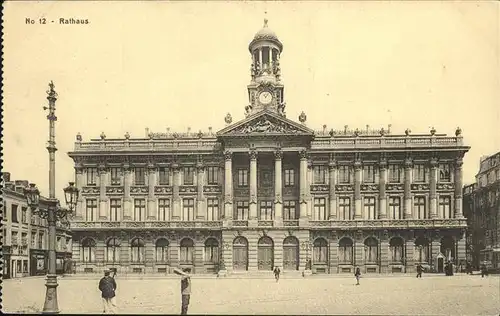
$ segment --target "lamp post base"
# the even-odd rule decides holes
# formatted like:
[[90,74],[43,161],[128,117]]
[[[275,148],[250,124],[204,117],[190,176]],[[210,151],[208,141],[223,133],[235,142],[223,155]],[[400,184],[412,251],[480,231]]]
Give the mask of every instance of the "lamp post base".
[[57,280],[57,275],[48,274],[46,280],[46,292],[44,306],[42,313],[43,314],[57,314],[59,313],[57,296],[57,289],[58,285]]

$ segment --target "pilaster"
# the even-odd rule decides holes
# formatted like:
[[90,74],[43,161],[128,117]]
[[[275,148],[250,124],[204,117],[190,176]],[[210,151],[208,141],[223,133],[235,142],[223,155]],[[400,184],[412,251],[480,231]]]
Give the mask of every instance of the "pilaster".
[[132,177],[131,170],[129,165],[125,165],[123,166],[124,172],[124,193],[123,214],[123,219],[126,220],[131,220],[132,216],[132,199],[130,194],[130,190],[132,181]]
[[432,158],[430,162],[430,193],[429,197],[430,203],[429,201],[430,209],[430,218],[433,219],[437,218],[437,168],[438,162],[437,158]]
[[354,163],[355,176],[354,181],[354,219],[362,219],[362,207],[361,194],[362,170],[362,166],[361,162],[358,158]]
[[461,157],[460,157],[456,159],[455,164],[455,178],[454,176],[455,184],[455,190],[454,217],[457,218],[463,218],[462,203],[462,198],[463,176],[463,171],[462,167],[463,165],[463,161]]
[[330,274],[337,273],[338,273],[338,246],[339,248],[338,241],[338,237],[336,232],[332,231],[330,240],[329,241],[329,263],[330,265],[329,270]]
[[171,167],[173,171],[173,186],[172,190],[173,194],[172,213],[172,219],[175,220],[180,220],[181,216],[181,206],[180,189],[181,177],[180,170],[180,166],[176,163],[172,163]]
[[99,169],[100,180],[99,183],[100,192],[99,201],[99,219],[102,220],[106,220],[107,218],[107,209],[108,211],[107,205],[108,199],[106,195],[107,175],[107,171],[105,167],[106,166],[100,166]]
[[250,187],[249,206],[249,221],[256,222],[258,220],[257,213],[257,152],[253,150],[249,151],[250,165],[250,179],[249,183]]
[[411,184],[412,166],[412,161],[409,157],[405,160],[404,169],[404,203],[403,210],[404,218],[407,219],[411,219],[413,214],[413,207],[411,191]]
[[337,219],[337,203],[336,190],[337,172],[337,168],[336,161],[332,159],[329,164],[329,220],[333,220]]
[[387,204],[386,189],[387,167],[387,162],[385,159],[381,159],[379,166],[379,175],[380,173],[379,180],[379,210],[378,215],[379,213],[379,219],[386,219],[387,217]]
[[[80,193],[83,187],[83,167],[79,164],[75,166],[75,177],[76,187],[79,189]],[[84,206],[84,199],[82,194],[79,194],[78,196],[76,209],[75,212],[75,216],[76,220],[82,220],[83,218]]]
[[300,162],[299,179],[300,199],[299,197],[300,211],[299,222],[300,226],[307,225],[307,195],[306,197],[307,191],[307,152],[304,150],[300,152]]
[[380,244],[380,262],[381,264],[380,269],[381,273],[388,273],[389,271],[389,237],[388,232],[389,231],[385,230],[381,239]]
[[155,220],[156,218],[157,212],[155,195],[154,188],[155,190],[156,180],[156,172],[157,170],[155,165],[153,164],[149,164],[148,167],[148,189],[147,210],[147,216],[148,220]]
[[228,226],[228,224],[232,221],[233,217],[233,189],[232,180],[233,182],[232,175],[232,154],[230,151],[226,151],[224,155],[225,160],[225,164],[224,173],[225,174],[224,189],[225,194],[224,197],[224,226]]
[[359,267],[364,264],[364,245],[363,232],[361,231],[357,231],[356,233],[355,242],[354,247],[355,245],[354,254],[354,260],[355,266]]
[[282,162],[283,154],[279,149],[275,153],[275,192],[274,207],[275,217],[274,215],[275,226],[279,227],[283,226],[283,216],[282,187],[283,183],[282,178]]
[[203,188],[205,180],[205,167],[202,162],[198,162],[196,167],[197,169],[197,207],[196,212],[197,210],[197,216],[196,214],[197,219],[203,220],[205,218],[206,210],[206,202],[203,191]]
[[406,261],[406,265],[405,272],[408,273],[413,273],[415,269],[414,251],[415,245],[414,240],[415,242],[414,235],[414,231],[410,230],[406,239],[405,240],[405,246],[406,250],[405,253]]

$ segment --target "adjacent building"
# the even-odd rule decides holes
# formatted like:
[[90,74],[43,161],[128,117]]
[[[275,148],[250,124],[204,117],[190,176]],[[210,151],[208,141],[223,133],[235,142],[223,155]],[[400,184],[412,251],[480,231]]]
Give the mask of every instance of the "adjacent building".
[[[21,180],[11,181],[9,172],[3,172],[2,175],[4,183],[2,191],[3,206],[2,219],[2,234],[3,278],[15,278],[20,277],[46,274],[48,270],[48,231],[47,220],[38,215],[34,215],[28,206],[23,190],[29,185],[29,181]],[[63,273],[66,264],[71,257],[71,244],[72,240],[69,228],[69,223],[64,223],[58,222],[56,239],[57,243],[56,253],[57,261],[57,273]],[[48,204],[46,198],[40,196],[40,208],[46,209]]]
[[72,225],[73,233],[73,255],[78,271],[92,273],[115,267],[121,272],[168,273],[170,266],[191,267],[195,273],[214,273],[224,268],[230,273],[269,271],[276,265],[289,272],[310,269],[314,273],[352,273],[355,266],[367,273],[388,273],[412,272],[418,262],[440,272],[448,259],[457,263],[466,257],[466,221],[462,212],[462,160],[469,147],[465,145],[459,128],[453,137],[438,133],[434,128],[427,134],[413,134],[408,130],[402,135],[393,135],[389,129],[372,130],[326,129],[315,131],[307,127],[307,115],[302,111],[295,122],[286,115],[285,88],[281,80],[281,56],[284,46],[266,23],[249,44],[251,66],[245,117],[235,122],[229,113],[224,118],[226,127],[218,131],[148,133],[144,138],[133,138],[127,133],[122,139],[108,139],[103,132],[99,138],[83,141],[79,133],[73,151],[68,154],[75,162],[76,185],[81,191]]
[[469,259],[477,268],[481,263],[485,263],[490,268],[496,270],[500,270],[500,152],[493,155],[481,158],[479,171],[476,177],[476,183],[464,187],[464,212],[467,216],[469,230],[468,231],[468,241]]

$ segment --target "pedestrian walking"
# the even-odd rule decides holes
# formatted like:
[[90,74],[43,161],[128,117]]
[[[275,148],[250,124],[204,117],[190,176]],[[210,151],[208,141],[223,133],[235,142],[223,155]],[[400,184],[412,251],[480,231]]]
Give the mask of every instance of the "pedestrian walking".
[[488,275],[486,265],[483,263],[481,266],[481,275],[483,278],[486,274],[486,276]]
[[101,295],[103,304],[103,313],[114,313],[117,306],[116,303],[115,292],[118,287],[114,278],[115,274],[114,272],[113,277],[110,276],[111,270],[104,270],[104,277],[100,279],[99,286],[99,290],[101,291]]
[[178,269],[174,269],[174,273],[181,275],[181,294],[182,298],[181,303],[181,315],[185,315],[187,314],[190,301],[191,287],[191,274],[190,276],[191,269],[189,268],[183,268],[182,271]]
[[356,279],[357,282],[356,285],[360,285],[359,281],[361,277],[361,274],[359,266],[358,269],[357,267],[354,275]]
[[275,277],[277,283],[279,281],[280,273],[281,272],[278,266],[277,265],[274,269],[274,272],[273,270]]
[[417,269],[417,273],[416,277],[418,278],[422,278],[422,276],[423,268],[421,264],[419,263],[416,268]]

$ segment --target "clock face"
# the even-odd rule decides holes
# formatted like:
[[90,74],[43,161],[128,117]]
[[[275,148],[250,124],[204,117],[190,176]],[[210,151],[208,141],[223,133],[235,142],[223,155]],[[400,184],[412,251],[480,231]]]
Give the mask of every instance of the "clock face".
[[273,98],[271,93],[267,91],[266,91],[259,93],[259,99],[260,103],[265,104],[269,104],[272,100]]

